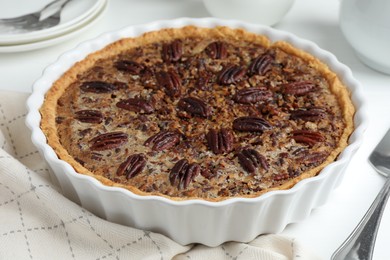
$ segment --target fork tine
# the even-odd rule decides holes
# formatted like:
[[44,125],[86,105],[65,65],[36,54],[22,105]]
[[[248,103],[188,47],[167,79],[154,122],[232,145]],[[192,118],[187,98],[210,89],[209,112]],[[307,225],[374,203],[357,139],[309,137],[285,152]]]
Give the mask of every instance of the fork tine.
[[12,18],[8,18],[0,19],[0,24],[18,23],[24,21],[25,17],[26,16],[22,16],[20,17]]
[[32,13],[30,14],[21,16],[13,18],[8,18],[0,19],[0,24],[16,24],[26,22],[31,20],[32,19],[39,19],[39,13]]
[[24,23],[21,23],[15,26],[9,26],[9,28],[8,32],[19,33],[32,31],[36,31],[46,29],[54,26],[58,24],[60,20],[60,15],[56,13],[53,16],[41,21],[36,20]]

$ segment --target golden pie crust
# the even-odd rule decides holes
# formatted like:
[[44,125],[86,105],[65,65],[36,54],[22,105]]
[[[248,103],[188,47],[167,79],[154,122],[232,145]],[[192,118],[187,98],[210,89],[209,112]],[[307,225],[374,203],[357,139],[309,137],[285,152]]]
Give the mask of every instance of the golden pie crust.
[[[40,111],[42,116],[41,127],[49,144],[60,158],[70,164],[78,173],[92,176],[106,185],[123,187],[139,195],[159,195],[175,200],[198,199],[217,201],[235,197],[255,197],[272,190],[289,189],[301,180],[315,176],[326,166],[335,160],[340,153],[347,145],[348,139],[354,128],[353,117],[355,110],[350,98],[350,93],[337,76],[322,62],[310,54],[282,41],[273,43],[265,36],[227,27],[205,28],[187,26],[182,28],[170,28],[146,33],[138,37],[121,39],[79,61],[58,79],[47,93]],[[107,133],[115,133],[108,136],[99,136]]]

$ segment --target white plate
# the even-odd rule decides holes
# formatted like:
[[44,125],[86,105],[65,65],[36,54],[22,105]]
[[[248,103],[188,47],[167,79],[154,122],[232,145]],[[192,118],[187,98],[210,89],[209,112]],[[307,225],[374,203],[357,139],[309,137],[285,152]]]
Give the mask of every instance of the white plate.
[[[91,0],[73,0],[66,5],[61,13],[61,21],[59,25],[49,28],[33,32],[17,34],[0,34],[0,45],[14,45],[35,42],[58,36],[79,27],[92,17],[101,9],[104,4],[105,0],[97,0],[99,1]],[[46,0],[43,2],[41,0],[34,5],[30,4],[30,11],[16,14],[13,17],[33,12],[42,8],[41,3],[46,4],[54,0]],[[12,5],[9,0],[10,4],[3,5],[7,7],[0,11],[0,18],[11,17],[3,14],[6,9],[12,9]],[[20,1],[11,2],[13,3],[22,2]],[[41,5],[37,5],[40,1]]]
[[0,46],[0,53],[20,52],[38,49],[55,45],[62,42],[70,39],[78,35],[83,32],[94,24],[102,17],[107,6],[108,2],[107,0],[100,0],[101,7],[99,7],[93,15],[81,23],[78,23],[78,26],[67,31],[66,32],[55,37],[43,39],[44,40],[33,42],[29,42],[22,44]]

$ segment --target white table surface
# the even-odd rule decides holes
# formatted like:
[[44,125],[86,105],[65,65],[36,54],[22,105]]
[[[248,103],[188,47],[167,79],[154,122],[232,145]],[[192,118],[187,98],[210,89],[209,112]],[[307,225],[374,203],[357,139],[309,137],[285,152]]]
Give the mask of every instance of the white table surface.
[[[370,123],[365,135],[364,142],[350,164],[342,183],[331,195],[326,205],[314,210],[309,218],[299,223],[291,224],[281,233],[296,238],[325,259],[329,259],[332,253],[344,240],[354,228],[366,211],[385,181],[384,177],[377,174],[369,165],[367,161],[368,155],[390,126],[390,75],[381,74],[367,67],[358,60],[343,36],[338,25],[338,18],[339,0],[296,0],[294,6],[282,21],[275,28],[293,33],[300,37],[310,40],[336,55],[340,61],[350,67],[357,80],[361,82],[368,105],[368,112],[370,116]],[[200,0],[109,0],[109,6],[103,18],[89,30],[76,38],[48,48],[38,50],[16,53],[0,53],[0,90],[7,90],[23,92],[31,92],[31,87],[34,81],[39,78],[44,68],[49,64],[55,61],[60,54],[74,47],[81,42],[96,37],[104,32],[116,30],[129,25],[143,23],[161,19],[166,19],[182,17],[205,17],[210,16]],[[390,251],[387,246],[390,239],[390,205],[384,213],[378,236],[373,259],[380,260],[390,259]]]

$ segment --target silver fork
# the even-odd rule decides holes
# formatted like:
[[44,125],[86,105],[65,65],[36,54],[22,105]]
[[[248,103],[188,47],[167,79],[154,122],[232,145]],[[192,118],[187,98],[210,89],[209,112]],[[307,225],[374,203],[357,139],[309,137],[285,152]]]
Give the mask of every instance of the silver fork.
[[13,18],[0,19],[0,33],[7,34],[13,34],[22,33],[40,30],[52,27],[58,25],[60,21],[60,16],[61,12],[64,7],[70,0],[56,0],[44,6],[41,10],[36,12],[28,14]]
[[386,134],[371,154],[369,158],[369,161],[379,174],[383,174],[387,178],[383,187],[370,207],[365,215],[355,229],[347,239],[335,252],[332,256],[330,260],[368,260],[372,259],[376,238],[381,218],[385,208],[386,203],[390,195],[390,129]]

